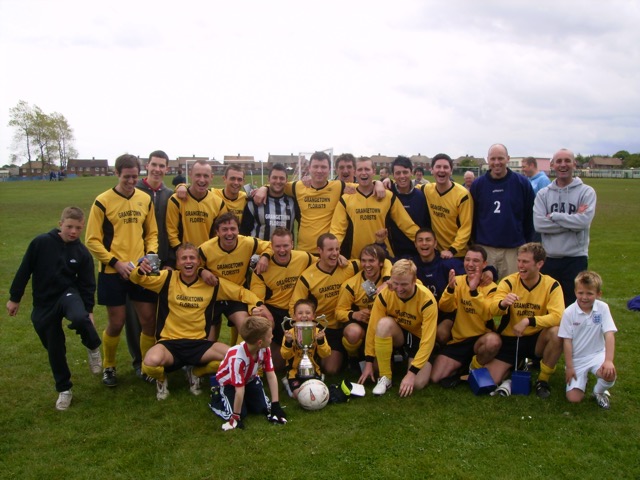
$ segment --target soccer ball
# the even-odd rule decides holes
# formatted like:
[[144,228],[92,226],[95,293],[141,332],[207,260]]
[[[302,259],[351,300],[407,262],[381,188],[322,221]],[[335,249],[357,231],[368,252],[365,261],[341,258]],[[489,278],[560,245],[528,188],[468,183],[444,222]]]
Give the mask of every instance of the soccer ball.
[[317,379],[311,379],[303,383],[298,392],[297,399],[303,409],[310,410],[319,410],[325,407],[328,403],[330,394],[327,386],[321,381]]

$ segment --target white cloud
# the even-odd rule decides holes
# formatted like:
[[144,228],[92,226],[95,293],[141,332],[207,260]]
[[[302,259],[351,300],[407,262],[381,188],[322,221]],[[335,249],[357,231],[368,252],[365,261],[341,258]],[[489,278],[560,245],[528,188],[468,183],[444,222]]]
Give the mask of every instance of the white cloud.
[[72,1],[0,1],[0,54],[4,68],[0,106],[0,162],[9,155],[8,109],[23,99],[50,112],[63,112],[75,129],[80,155],[112,159],[124,151],[142,155],[160,147],[173,156],[251,154],[262,160],[270,153],[289,153],[333,146],[336,152],[351,151],[358,155],[436,153],[484,155],[490,143],[505,142],[513,155],[548,155],[562,145],[584,153],[612,153],[620,149],[639,151],[640,102],[639,3],[625,0],[602,2],[412,1],[391,3],[379,1],[326,2],[258,1],[228,4],[193,1],[181,2],[117,1],[106,4]]

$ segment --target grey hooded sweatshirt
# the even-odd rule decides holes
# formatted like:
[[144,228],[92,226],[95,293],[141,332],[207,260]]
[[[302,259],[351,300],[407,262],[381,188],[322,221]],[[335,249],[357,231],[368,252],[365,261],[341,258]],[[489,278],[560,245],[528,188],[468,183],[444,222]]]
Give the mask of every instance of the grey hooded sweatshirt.
[[[563,188],[559,187],[555,180],[548,186],[539,191],[534,201],[534,227],[537,232],[541,233],[543,246],[548,256],[554,258],[588,256],[589,236],[590,225],[595,214],[596,202],[596,194],[593,188],[583,183],[580,178],[574,177],[571,183]],[[587,205],[586,210],[580,213],[581,205]]]

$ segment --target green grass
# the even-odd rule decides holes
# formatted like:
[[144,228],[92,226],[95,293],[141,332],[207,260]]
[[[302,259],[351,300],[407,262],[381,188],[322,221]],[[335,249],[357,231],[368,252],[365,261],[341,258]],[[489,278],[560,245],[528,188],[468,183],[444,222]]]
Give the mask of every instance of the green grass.
[[[31,296],[28,290],[17,317],[2,316],[0,327],[0,478],[185,478],[363,478],[640,478],[640,422],[637,412],[640,387],[636,365],[640,364],[638,314],[626,311],[626,301],[639,293],[636,258],[640,233],[640,182],[630,180],[588,179],[598,194],[598,207],[591,233],[590,266],[605,278],[604,298],[610,305],[618,327],[616,357],[619,379],[612,391],[612,410],[603,412],[592,400],[571,406],[564,398],[562,366],[551,379],[552,397],[544,402],[533,396],[504,398],[475,397],[465,385],[449,391],[433,385],[407,399],[397,398],[397,388],[382,398],[368,397],[306,413],[288,398],[283,400],[290,423],[284,427],[268,425],[261,417],[249,417],[246,430],[225,433],[220,430],[221,422],[208,411],[206,396],[192,397],[180,372],[169,375],[170,397],[162,403],[155,400],[155,388],[135,379],[123,340],[119,350],[119,387],[110,390],[89,373],[84,349],[76,336],[68,335],[68,356],[75,384],[73,405],[66,413],[54,410],[56,396],[45,353],[30,323]],[[0,294],[6,302],[9,286],[27,245],[34,236],[55,226],[62,208],[74,203],[87,211],[96,195],[114,185],[115,177],[70,179],[64,182],[34,182],[0,183]],[[95,313],[99,331],[107,324],[104,308],[98,306]]]

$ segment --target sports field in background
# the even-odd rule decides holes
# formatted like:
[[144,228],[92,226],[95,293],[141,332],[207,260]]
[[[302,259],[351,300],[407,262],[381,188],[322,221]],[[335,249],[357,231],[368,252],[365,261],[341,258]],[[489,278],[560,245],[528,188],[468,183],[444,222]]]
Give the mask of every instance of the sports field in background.
[[[532,396],[503,398],[475,397],[465,384],[448,391],[434,384],[406,399],[399,399],[396,386],[383,397],[373,398],[369,383],[367,397],[314,412],[303,411],[291,398],[282,398],[290,422],[285,426],[269,425],[263,417],[249,417],[244,431],[221,432],[221,421],[207,409],[207,396],[193,397],[180,371],[169,375],[170,397],[162,403],[155,399],[155,388],[135,378],[123,337],[118,352],[118,387],[109,390],[88,369],[85,349],[71,332],[67,338],[68,357],[74,379],[74,400],[68,412],[56,412],[54,405],[57,397],[45,353],[30,323],[31,293],[28,289],[17,317],[9,318],[4,308],[10,283],[31,238],[56,226],[63,207],[75,204],[87,212],[96,195],[116,184],[117,177],[67,179],[63,182],[34,181],[0,183],[0,290],[3,306],[0,322],[0,478],[31,479],[51,478],[130,479],[162,478],[185,479],[413,478],[492,479],[602,478],[623,479],[640,478],[640,379],[640,313],[626,311],[626,301],[640,293],[640,180],[585,179],[598,193],[598,204],[591,234],[590,266],[604,278],[604,300],[608,302],[617,325],[615,364],[620,378],[612,390],[611,410],[603,411],[591,400],[572,406],[564,398],[563,359],[551,380],[552,396],[546,402]],[[105,307],[96,306],[95,317],[100,333],[106,324]],[[350,375],[327,379],[332,384]],[[403,371],[396,370],[394,380],[399,381]]]

